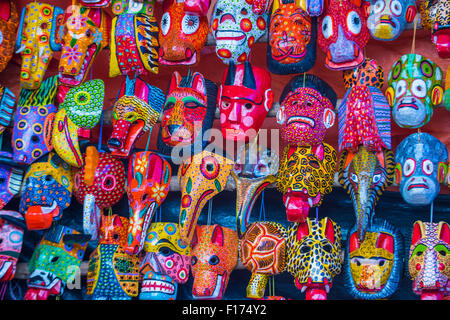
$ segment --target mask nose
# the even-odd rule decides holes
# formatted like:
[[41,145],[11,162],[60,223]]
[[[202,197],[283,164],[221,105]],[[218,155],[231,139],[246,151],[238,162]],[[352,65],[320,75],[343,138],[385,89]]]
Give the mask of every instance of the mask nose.
[[115,148],[121,148],[123,144],[122,143],[118,138],[112,138],[108,140],[108,146]]

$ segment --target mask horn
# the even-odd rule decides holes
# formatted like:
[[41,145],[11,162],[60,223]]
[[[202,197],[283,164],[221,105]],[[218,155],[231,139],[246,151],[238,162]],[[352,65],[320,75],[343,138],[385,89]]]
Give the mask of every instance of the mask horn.
[[244,68],[243,86],[251,89],[256,90],[256,82],[252,67],[251,68],[251,64],[247,61],[246,60]]
[[232,61],[231,60],[228,67],[226,79],[224,84],[225,86],[229,86],[234,85],[235,75],[236,68],[234,62]]
[[279,3],[280,0],[275,0],[273,1],[272,12],[272,16],[274,12],[279,9],[280,5],[280,1]]

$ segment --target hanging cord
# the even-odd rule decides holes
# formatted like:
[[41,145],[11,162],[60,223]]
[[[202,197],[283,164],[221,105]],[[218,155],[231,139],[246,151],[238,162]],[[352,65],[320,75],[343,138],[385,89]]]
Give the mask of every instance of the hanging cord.
[[318,207],[316,207],[316,224],[318,221]]
[[4,299],[5,293],[7,289],[9,281],[5,281],[4,283],[3,281],[0,291],[0,300],[3,301]]
[[264,196],[264,191],[265,193],[264,189],[261,194],[261,203],[260,210],[259,219],[260,223],[261,221],[265,221],[266,219],[265,211]]
[[411,53],[414,54],[415,52],[415,45],[416,33],[418,17],[420,15],[416,15],[414,20],[413,37],[412,45],[411,49]]
[[432,201],[430,207],[430,223],[433,223],[434,205],[434,201]]
[[207,225],[210,225],[211,224],[212,216],[212,206],[213,198],[211,198],[208,203],[208,210],[207,221]]

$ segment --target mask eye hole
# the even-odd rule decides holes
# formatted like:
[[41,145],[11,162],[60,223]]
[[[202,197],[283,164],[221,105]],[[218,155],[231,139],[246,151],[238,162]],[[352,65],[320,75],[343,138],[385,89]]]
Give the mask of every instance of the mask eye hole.
[[253,105],[250,103],[245,103],[244,106],[245,109],[249,110],[253,108]]
[[386,261],[387,260],[381,259],[378,261],[378,264],[380,267],[385,265]]
[[358,258],[353,258],[351,262],[354,264],[357,264],[355,265],[359,267],[360,265],[361,267],[361,263]]
[[407,177],[411,176],[414,171],[415,171],[416,163],[414,159],[410,158],[406,160],[403,166],[403,173],[405,177]]
[[242,8],[240,12],[242,16],[243,14],[245,17],[248,13],[247,9],[246,8]]
[[4,179],[6,178],[0,178],[0,185],[4,184],[6,180]]
[[196,256],[192,256],[191,261],[191,265],[193,266],[197,263],[198,259]]
[[423,172],[427,175],[431,175],[433,172],[433,163],[428,159],[427,159],[422,162],[422,168]]
[[333,22],[331,16],[328,15],[323,19],[322,24],[322,33],[325,39],[329,39],[332,36],[333,32]]
[[108,191],[113,190],[116,185],[116,183],[115,179],[113,175],[106,175],[103,180],[102,182],[102,186],[104,189]]
[[160,29],[162,33],[164,36],[168,34],[170,28],[171,22],[171,18],[169,13],[167,12],[165,13],[164,13],[161,19],[161,27]]
[[209,262],[210,265],[217,265],[220,261],[219,257],[215,255],[214,255],[210,257]]
[[358,176],[356,174],[352,173],[351,172],[350,178],[354,183],[358,183]]
[[116,233],[114,233],[113,238],[114,240],[118,240],[119,239],[119,235]]
[[328,253],[332,253],[332,249],[333,249],[331,245],[329,244],[327,244],[323,246],[323,250],[327,252]]
[[90,38],[92,35],[92,31],[89,29],[88,29],[85,34],[86,36],[86,37]]
[[51,263],[55,263],[59,261],[59,256],[55,256],[53,257],[52,257],[50,261]]

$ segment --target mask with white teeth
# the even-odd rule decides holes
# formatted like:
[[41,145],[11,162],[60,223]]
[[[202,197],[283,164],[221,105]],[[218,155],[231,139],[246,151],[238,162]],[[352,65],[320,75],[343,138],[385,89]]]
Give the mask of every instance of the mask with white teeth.
[[268,12],[265,12],[260,15],[253,13],[252,8],[253,1],[236,1],[218,0],[214,8],[211,20],[211,32],[216,42],[216,53],[221,60],[227,64],[231,61],[238,63],[242,63],[248,59],[251,48],[256,41],[265,33],[268,16]]
[[280,109],[277,114],[277,121],[281,126],[281,138],[286,142],[293,145],[302,146],[315,146],[321,144],[325,136],[326,130],[334,125],[335,119],[334,107],[337,101],[337,96],[334,90],[324,81],[314,75],[308,74],[294,77],[285,87],[280,97]]
[[179,230],[178,224],[169,222],[159,222],[151,224],[147,231],[147,235],[145,240],[144,249],[141,254],[140,272],[143,276],[142,288],[139,297],[140,300],[165,300],[176,299],[178,284],[183,284],[188,281],[191,261],[191,247],[187,245],[181,240]]
[[25,183],[24,190],[20,202],[19,211],[24,215],[29,230],[37,230],[48,229],[54,220],[60,220],[63,210],[70,206],[73,184],[73,175],[70,166],[66,163],[58,156],[53,152],[46,157],[41,158],[30,166],[24,177]]
[[[109,34],[108,30],[111,23],[111,18],[102,8],[89,8],[76,5],[71,5],[66,9],[64,22],[59,31],[58,35],[61,39],[62,50],[59,65],[59,83],[64,87],[70,87],[77,86],[84,81],[92,64],[99,52],[109,44]],[[60,103],[64,100],[64,96],[58,96]]]

